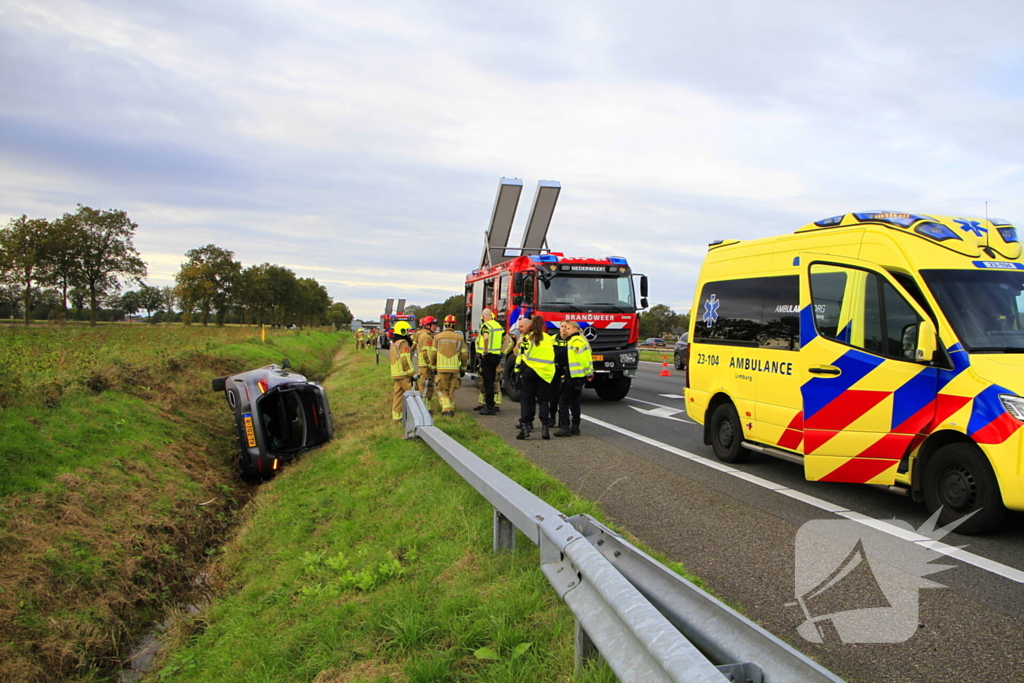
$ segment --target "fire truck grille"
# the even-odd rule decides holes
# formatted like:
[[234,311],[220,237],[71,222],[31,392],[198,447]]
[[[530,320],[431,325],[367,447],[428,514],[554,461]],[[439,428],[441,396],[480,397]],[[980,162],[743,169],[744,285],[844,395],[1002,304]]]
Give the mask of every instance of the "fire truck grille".
[[625,349],[628,345],[630,333],[629,329],[596,329],[597,337],[589,343],[594,352],[607,351],[619,349]]

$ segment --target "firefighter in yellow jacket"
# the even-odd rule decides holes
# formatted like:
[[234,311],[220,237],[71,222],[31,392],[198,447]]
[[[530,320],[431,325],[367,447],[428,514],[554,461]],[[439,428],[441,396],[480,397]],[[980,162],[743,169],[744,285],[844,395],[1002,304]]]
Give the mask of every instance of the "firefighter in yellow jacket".
[[355,345],[357,350],[365,348],[365,334],[363,329],[361,327],[356,330],[354,335],[355,339]]
[[436,373],[437,392],[443,416],[454,417],[455,412],[454,399],[454,394],[459,384],[459,377],[465,370],[468,357],[468,351],[463,336],[455,330],[457,322],[453,315],[447,315],[444,320],[444,330],[434,338],[433,343],[436,360]]
[[421,393],[428,408],[434,395],[435,383],[435,361],[436,356],[433,344],[436,319],[432,316],[426,316],[420,319],[418,329],[412,334],[413,348],[417,356],[419,381],[416,389]]
[[392,406],[392,419],[399,422],[403,416],[403,401],[404,393],[413,389],[413,383],[412,379],[414,371],[411,355],[411,342],[409,336],[410,326],[408,322],[401,320],[395,323],[389,353],[391,372],[394,385],[394,390]]

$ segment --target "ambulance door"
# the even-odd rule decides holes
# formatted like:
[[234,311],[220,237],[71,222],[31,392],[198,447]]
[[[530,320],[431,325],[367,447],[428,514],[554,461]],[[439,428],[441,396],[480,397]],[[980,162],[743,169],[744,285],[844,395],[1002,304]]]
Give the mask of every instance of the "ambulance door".
[[931,359],[936,342],[933,324],[890,275],[873,264],[857,260],[816,254],[801,254],[801,345],[800,358],[805,476],[809,480],[886,484],[893,483],[899,462],[915,437],[933,418],[938,383]]

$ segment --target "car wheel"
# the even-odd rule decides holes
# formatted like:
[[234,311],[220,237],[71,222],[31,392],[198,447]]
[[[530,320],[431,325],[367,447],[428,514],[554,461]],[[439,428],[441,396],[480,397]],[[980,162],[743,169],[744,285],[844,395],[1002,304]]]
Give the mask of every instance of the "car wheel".
[[723,403],[716,408],[712,415],[710,425],[710,433],[713,450],[720,461],[730,463],[742,463],[749,459],[751,452],[742,446],[743,435],[742,428],[734,406],[730,403]]
[[1006,510],[1002,502],[997,479],[985,455],[974,444],[954,443],[939,448],[928,461],[924,475],[924,496],[927,507],[932,514],[941,509],[938,522],[943,526],[969,515],[973,515],[956,528],[957,533],[968,535],[984,533],[997,527],[1003,520]]
[[211,385],[212,391],[216,393],[222,392],[225,390],[227,377],[228,376],[211,379]]
[[675,369],[679,370],[683,370],[683,362],[680,354],[677,350],[674,355],[674,363]]

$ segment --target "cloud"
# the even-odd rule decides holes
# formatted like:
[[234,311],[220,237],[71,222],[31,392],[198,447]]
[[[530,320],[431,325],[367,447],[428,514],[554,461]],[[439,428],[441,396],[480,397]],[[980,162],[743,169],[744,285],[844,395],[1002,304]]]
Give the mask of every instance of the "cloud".
[[460,292],[465,273],[476,267],[499,176],[521,177],[525,188],[515,230],[522,230],[537,179],[561,180],[563,189],[549,235],[552,248],[577,255],[621,255],[651,277],[652,302],[687,309],[706,242],[726,237],[746,239],[788,232],[816,219],[848,211],[879,208],[982,214],[987,199],[993,214],[1020,221],[1022,49],[1017,34],[1024,8],[1014,2],[906,3],[729,2],[706,4],[655,2],[480,3],[176,2],[11,0],[0,11],[0,83],[11,96],[0,102],[0,218],[26,214],[56,217],[78,203],[126,210],[140,226],[136,242],[157,279],[174,267],[169,256],[210,242],[232,250],[243,263],[290,263],[299,275],[316,277],[360,316],[374,317],[388,295],[424,305]]

